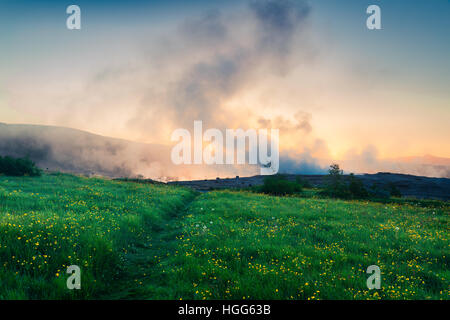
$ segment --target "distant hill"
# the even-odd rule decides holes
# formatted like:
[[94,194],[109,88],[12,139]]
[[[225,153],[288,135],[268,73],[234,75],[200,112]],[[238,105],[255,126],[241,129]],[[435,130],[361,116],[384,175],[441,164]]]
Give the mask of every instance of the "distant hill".
[[184,165],[174,165],[171,160],[171,147],[163,145],[140,143],[126,140],[107,137],[75,129],[52,126],[17,124],[8,124],[0,123],[0,155],[7,155],[15,157],[28,157],[35,162],[40,168],[71,173],[89,175],[98,175],[115,178],[124,177],[132,178],[141,177],[149,178],[161,181],[168,181],[198,177],[221,175],[228,175],[230,171],[243,175],[252,175],[256,170],[248,171],[244,168],[236,168],[232,166]]
[[15,157],[30,157],[39,167],[49,170],[91,175],[100,175],[112,177],[127,177],[139,175],[157,177],[166,176],[160,163],[170,163],[168,147],[155,144],[147,144],[106,137],[74,129],[50,126],[5,124],[0,123],[0,155],[7,155]]

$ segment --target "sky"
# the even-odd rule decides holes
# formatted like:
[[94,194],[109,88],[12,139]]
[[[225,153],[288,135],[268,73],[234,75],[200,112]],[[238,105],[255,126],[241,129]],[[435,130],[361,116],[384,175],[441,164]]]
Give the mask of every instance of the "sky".
[[[149,143],[170,144],[171,133],[178,128],[193,129],[193,120],[203,120],[205,128],[280,128],[280,147],[284,166],[302,169],[305,163],[322,167],[331,161],[343,161],[352,170],[366,171],[383,169],[389,159],[428,155],[450,158],[450,59],[450,40],[450,2],[446,0],[389,1],[375,0],[339,0],[183,1],[143,1],[48,1],[0,0],[0,122],[65,126],[108,136]],[[81,7],[81,30],[67,30],[65,9],[73,3]],[[382,30],[368,30],[366,8],[374,3],[381,8]]]

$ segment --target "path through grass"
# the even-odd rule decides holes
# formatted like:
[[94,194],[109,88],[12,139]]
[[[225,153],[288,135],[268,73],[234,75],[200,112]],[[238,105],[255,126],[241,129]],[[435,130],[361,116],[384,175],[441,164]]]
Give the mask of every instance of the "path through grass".
[[[178,211],[196,195],[192,191],[180,188],[172,188],[167,186],[118,182],[103,179],[85,178],[62,174],[44,176],[37,178],[24,177],[20,178],[0,177],[0,299],[65,299],[78,298],[85,299],[111,296],[122,278],[135,269],[129,257],[144,248],[160,242],[161,232],[170,219],[171,214]],[[66,287],[66,268],[70,265],[79,265],[82,271],[82,290],[69,291]]]

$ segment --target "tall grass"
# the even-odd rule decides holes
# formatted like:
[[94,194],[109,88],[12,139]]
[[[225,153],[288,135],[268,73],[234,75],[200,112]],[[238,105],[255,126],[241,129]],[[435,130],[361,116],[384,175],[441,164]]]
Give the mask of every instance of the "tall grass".
[[[449,249],[449,202],[430,201],[412,202],[400,199],[386,203],[365,201],[272,196],[247,192],[211,192],[199,195],[187,189],[151,184],[122,182],[58,174],[39,177],[0,177],[0,299],[91,299],[95,298],[122,299],[421,299],[449,299],[450,268]],[[81,290],[67,290],[66,285],[66,267],[73,264],[80,266],[82,273]],[[382,273],[381,290],[368,290],[366,268],[374,264],[380,267]]]
[[[193,204],[184,222],[184,232],[179,238],[178,250],[167,264],[171,266],[168,286],[176,288],[173,298],[194,299],[402,299],[449,299],[450,270],[449,265],[449,208],[447,203],[441,203],[440,207],[425,208],[416,206],[327,199],[305,199],[293,197],[274,197],[249,193],[213,192],[203,195]],[[382,290],[367,290],[367,267],[374,264],[382,269]]]
[[[115,182],[99,179],[90,179],[61,174],[57,175],[46,175],[39,178],[18,178],[0,177],[0,299],[47,299],[98,298],[110,293],[123,272],[125,255],[137,245],[151,243],[154,229],[160,228],[165,216],[179,207],[192,195],[190,191],[160,186]],[[70,265],[79,265],[82,271],[82,290],[68,290],[66,286],[66,268]]]

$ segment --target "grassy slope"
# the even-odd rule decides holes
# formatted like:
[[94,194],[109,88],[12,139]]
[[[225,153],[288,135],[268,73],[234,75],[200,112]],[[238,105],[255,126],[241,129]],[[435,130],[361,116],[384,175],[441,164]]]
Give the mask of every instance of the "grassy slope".
[[[281,198],[247,193],[213,192],[203,195],[193,204],[184,222],[184,230],[176,256],[169,259],[168,266],[178,266],[171,270],[171,283],[177,290],[174,297],[201,299],[205,298],[266,299],[364,299],[368,298],[411,299],[449,299],[449,257],[448,206],[425,208],[407,205],[387,204],[320,199]],[[382,290],[366,290],[366,268],[373,264],[378,265],[382,272]]]
[[[136,251],[136,247],[151,246],[153,239],[163,228],[170,214],[184,207],[186,202],[193,198],[193,192],[183,189],[176,189],[168,187],[116,182],[99,179],[90,179],[66,175],[46,176],[39,178],[22,178],[0,177],[0,299],[29,299],[85,298],[102,297],[114,290],[117,283],[114,279],[125,277],[129,272],[125,267],[126,257]],[[66,287],[66,267],[71,264],[80,265],[82,272],[82,290],[69,291]]]
[[[191,191],[180,188],[81,178],[68,175],[57,175],[38,178],[18,178],[0,177],[0,298],[142,298],[157,299],[264,298],[321,299],[388,298],[449,299],[449,279],[448,204],[420,207],[407,204],[387,204],[325,199],[279,198],[243,192],[211,192],[198,197]],[[82,267],[82,291],[70,291],[65,288],[65,266],[76,263]],[[372,264],[378,265],[382,271],[382,290],[367,290],[365,269]]]

